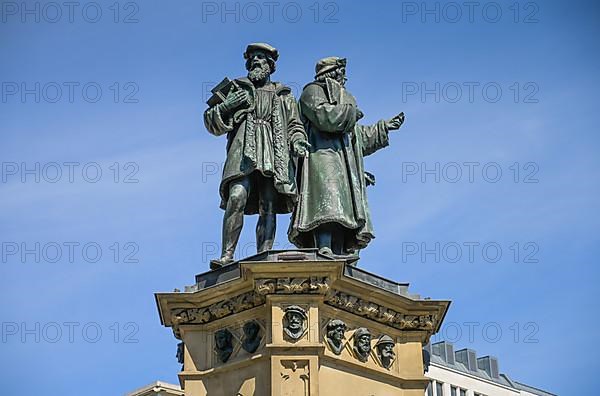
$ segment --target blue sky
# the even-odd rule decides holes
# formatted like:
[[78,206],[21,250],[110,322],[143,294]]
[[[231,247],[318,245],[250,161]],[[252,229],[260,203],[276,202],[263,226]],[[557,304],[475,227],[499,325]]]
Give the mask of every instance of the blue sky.
[[[599,324],[594,308],[598,293],[599,137],[597,124],[599,75],[599,5],[594,1],[548,2],[480,2],[471,15],[462,2],[277,2],[271,16],[264,3],[233,3],[181,1],[171,2],[80,2],[71,10],[45,2],[3,2],[0,26],[2,93],[0,107],[2,179],[0,183],[0,278],[2,331],[0,369],[4,393],[27,396],[45,392],[75,396],[84,385],[88,395],[121,394],[157,379],[176,382],[175,338],[160,324],[152,293],[192,284],[194,274],[205,271],[220,236],[222,212],[218,208],[218,168],[225,158],[225,140],[208,135],[202,122],[207,90],[223,78],[244,75],[242,52],[248,42],[267,41],[282,53],[274,79],[289,84],[296,94],[313,77],[316,60],[332,55],[348,57],[348,88],[356,97],[368,124],[404,110],[407,123],[391,137],[391,146],[366,159],[366,168],[377,176],[377,185],[368,189],[377,239],[362,253],[361,266],[388,278],[409,282],[414,293],[453,301],[441,335],[436,336],[499,358],[501,371],[517,380],[560,394],[592,394],[595,359],[590,347]],[[255,218],[247,218],[239,250],[252,255]],[[279,216],[277,247],[286,247],[288,216]]]

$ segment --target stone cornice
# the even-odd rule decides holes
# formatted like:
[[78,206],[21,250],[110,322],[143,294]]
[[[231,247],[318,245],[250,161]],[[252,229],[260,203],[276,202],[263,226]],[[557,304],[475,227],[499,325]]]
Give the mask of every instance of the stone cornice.
[[383,324],[402,330],[419,330],[432,332],[435,328],[438,320],[437,314],[420,314],[400,313],[393,309],[368,301],[356,296],[336,290],[325,298],[325,303],[329,305],[357,315],[362,316]]

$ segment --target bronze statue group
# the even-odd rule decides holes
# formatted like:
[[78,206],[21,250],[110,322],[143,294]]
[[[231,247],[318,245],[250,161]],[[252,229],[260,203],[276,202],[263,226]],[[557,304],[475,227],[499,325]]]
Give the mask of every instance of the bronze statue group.
[[277,49],[266,43],[249,44],[244,54],[247,76],[230,81],[226,79],[214,89],[203,118],[208,131],[216,136],[227,135],[227,156],[220,185],[221,207],[224,211],[221,257],[211,261],[211,268],[215,269],[234,262],[234,253],[242,230],[244,215],[259,214],[256,230],[257,249],[259,253],[273,248],[277,214],[293,213],[288,232],[289,240],[300,248],[318,248],[321,254],[336,256],[354,256],[359,249],[365,248],[374,236],[366,194],[366,186],[374,183],[374,177],[364,170],[364,157],[389,144],[388,132],[400,128],[404,121],[404,113],[368,126],[357,123],[363,116],[352,94],[345,88],[346,76],[346,58],[328,57],[317,61],[315,79],[305,87],[298,102],[288,86],[270,80],[279,56]]

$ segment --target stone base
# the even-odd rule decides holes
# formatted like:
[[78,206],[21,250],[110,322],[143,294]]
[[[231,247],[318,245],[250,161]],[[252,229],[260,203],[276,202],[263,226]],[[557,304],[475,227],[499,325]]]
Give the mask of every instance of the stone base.
[[319,255],[314,249],[293,251],[270,251],[196,277],[196,284],[182,293],[157,293],[156,297],[162,323],[172,328],[176,337],[182,341],[183,369],[179,374],[181,386],[186,396],[346,395],[358,396],[417,395],[422,396],[428,382],[424,375],[422,348],[439,328],[450,302],[422,299],[408,293],[408,284],[401,284],[387,280],[350,265],[343,261]]

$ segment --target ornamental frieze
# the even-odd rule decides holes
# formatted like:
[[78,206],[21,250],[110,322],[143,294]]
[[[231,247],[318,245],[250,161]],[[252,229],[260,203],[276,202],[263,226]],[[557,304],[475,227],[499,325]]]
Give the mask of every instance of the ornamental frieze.
[[277,278],[257,279],[255,284],[257,293],[261,295],[274,294],[286,294],[307,293],[326,294],[330,288],[330,281],[328,277],[306,277],[292,278],[286,277],[284,278]]
[[435,315],[413,315],[400,313],[388,308],[342,292],[337,291],[324,300],[327,304],[351,313],[362,316],[395,328],[403,330],[434,330]]
[[244,293],[227,300],[220,301],[209,306],[201,308],[175,308],[171,310],[171,321],[175,327],[182,324],[203,324],[237,313],[256,307],[265,303],[265,297],[253,291]]

